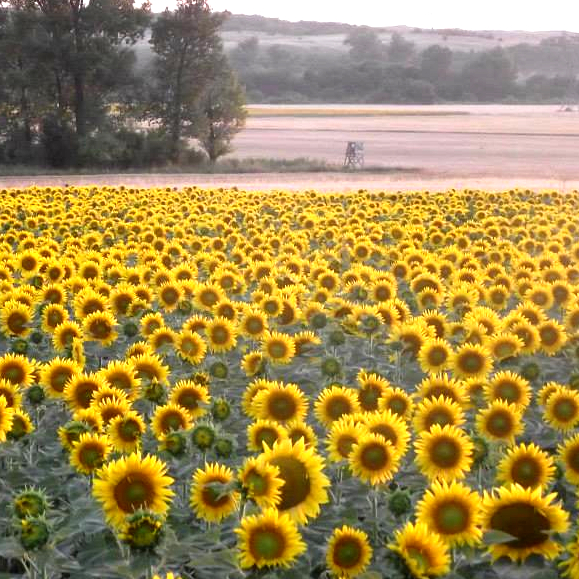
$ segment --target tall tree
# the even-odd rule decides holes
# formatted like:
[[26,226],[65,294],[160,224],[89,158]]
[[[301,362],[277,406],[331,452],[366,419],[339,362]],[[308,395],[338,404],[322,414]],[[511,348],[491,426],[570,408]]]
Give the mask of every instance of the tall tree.
[[349,53],[352,59],[358,62],[376,60],[380,60],[384,53],[384,48],[377,32],[369,27],[359,27],[352,31],[344,40],[344,44],[350,46]]
[[198,101],[196,119],[193,133],[213,164],[221,156],[231,152],[231,142],[234,136],[244,127],[247,114],[245,106],[245,94],[236,77],[224,57],[215,67],[212,81],[208,85]]
[[223,14],[212,12],[206,0],[179,0],[174,11],[167,10],[153,23],[150,43],[156,55],[155,70],[155,80],[149,113],[167,133],[172,159],[177,162],[182,137],[194,137],[194,126],[196,118],[198,101],[210,83],[217,62],[222,58],[223,48],[218,32],[224,18]]
[[105,96],[126,80],[126,75],[119,74],[119,70],[129,57],[126,45],[131,45],[143,36],[150,17],[150,4],[147,0],[139,7],[135,7],[134,0],[9,0],[14,8],[36,14],[47,43],[37,56],[53,74],[57,117],[62,117],[69,106],[74,117],[76,134],[79,138],[85,137],[97,123],[99,110],[106,104]]

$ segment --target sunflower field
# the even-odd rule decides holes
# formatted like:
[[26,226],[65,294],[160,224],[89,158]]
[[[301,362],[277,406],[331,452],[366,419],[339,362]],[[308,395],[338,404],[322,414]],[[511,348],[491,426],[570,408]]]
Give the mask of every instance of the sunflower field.
[[121,186],[11,189],[0,191],[0,578],[69,579],[353,579],[558,579],[579,579],[578,493],[579,477],[579,195],[524,190],[391,193],[361,191],[349,194],[266,192],[190,188],[133,189]]

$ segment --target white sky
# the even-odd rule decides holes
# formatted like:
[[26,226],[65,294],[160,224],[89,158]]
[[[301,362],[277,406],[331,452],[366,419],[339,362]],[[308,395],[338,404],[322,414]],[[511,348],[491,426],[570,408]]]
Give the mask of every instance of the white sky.
[[[288,20],[311,20],[380,26],[406,25],[427,28],[459,28],[475,30],[565,30],[579,32],[579,2],[575,0],[478,0],[357,0],[353,2],[349,0],[208,0],[214,10],[228,10],[233,13],[244,14],[256,14]],[[154,11],[174,6],[174,0],[152,0]]]

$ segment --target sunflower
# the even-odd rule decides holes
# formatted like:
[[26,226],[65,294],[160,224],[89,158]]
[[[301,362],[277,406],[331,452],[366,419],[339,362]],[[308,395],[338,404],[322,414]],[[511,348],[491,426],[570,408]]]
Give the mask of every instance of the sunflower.
[[318,397],[315,404],[315,414],[319,421],[328,426],[345,415],[357,413],[361,411],[356,392],[352,389],[340,386],[332,386],[323,390]]
[[521,340],[523,345],[520,349],[521,354],[529,355],[535,353],[541,346],[541,338],[538,329],[532,324],[526,320],[514,324],[510,329],[510,332]]
[[91,374],[79,373],[72,376],[64,388],[63,393],[64,397],[67,401],[69,406],[72,410],[86,409],[90,407],[94,393],[106,384],[104,378],[98,374]]
[[8,434],[11,430],[13,426],[14,413],[14,409],[8,406],[6,399],[2,396],[0,396],[0,442],[5,442]]
[[130,514],[139,509],[149,510],[157,514],[164,515],[168,510],[171,499],[174,494],[169,487],[174,482],[172,478],[166,475],[167,467],[158,457],[148,455],[143,458],[138,451],[129,455],[110,462],[97,471],[93,486],[93,495],[102,504],[107,522],[118,529],[124,525],[126,515]]
[[579,485],[579,434],[575,434],[563,442],[558,448],[558,457],[564,468],[564,474],[568,481],[575,485]]
[[65,321],[57,326],[54,330],[52,340],[55,350],[62,352],[72,345],[74,338],[83,338],[83,331],[81,327],[77,322]]
[[238,536],[238,543],[240,566],[244,568],[256,567],[260,569],[264,567],[289,567],[299,555],[306,551],[306,546],[301,537],[296,524],[288,514],[281,513],[274,508],[268,508],[258,515],[244,517],[240,523],[240,527],[234,530]]
[[473,378],[484,378],[492,370],[492,361],[490,353],[485,347],[476,344],[466,343],[458,348],[452,358],[452,370],[456,377],[464,379]]
[[211,396],[207,387],[196,383],[191,380],[181,380],[175,384],[169,395],[169,402],[178,405],[183,408],[186,409],[191,419],[195,420],[206,414],[208,406],[211,400]]
[[560,431],[567,431],[574,428],[579,422],[579,393],[569,388],[558,386],[549,396],[545,404],[545,409],[543,417],[545,421],[553,428]]
[[283,384],[276,382],[272,382],[267,388],[257,392],[252,401],[252,413],[255,417],[272,420],[279,422],[286,423],[293,420],[303,420],[306,415],[308,408],[307,400],[303,392],[295,384]]
[[206,333],[209,344],[210,350],[215,353],[219,353],[228,351],[234,348],[237,342],[236,330],[233,324],[225,318],[215,318],[208,323],[206,329]]
[[262,338],[262,356],[274,364],[289,364],[295,355],[295,344],[292,337],[278,332],[272,332],[266,331]]
[[451,345],[445,340],[438,338],[429,338],[421,347],[418,354],[418,361],[422,369],[426,373],[436,373],[444,371],[450,367],[450,362],[453,351]]
[[[19,409],[14,409],[11,429],[8,433],[8,437],[12,439],[18,440],[24,436],[33,432],[35,428],[29,415],[25,412]],[[2,422],[1,417],[0,422]],[[2,430],[1,425],[0,430]]]
[[192,420],[188,410],[174,403],[169,403],[163,406],[157,406],[153,415],[151,423],[151,427],[154,434],[158,440],[162,440],[164,436],[171,432],[181,430],[188,430],[192,425]]
[[379,402],[379,411],[389,410],[407,421],[411,418],[414,410],[414,405],[410,396],[410,395],[400,388],[392,388],[390,387],[385,390]]
[[207,346],[203,339],[196,333],[186,331],[182,331],[178,335],[175,347],[178,355],[192,364],[196,365],[201,363],[205,356],[207,350]]
[[310,331],[302,331],[297,333],[293,336],[295,348],[295,356],[302,356],[312,351],[315,346],[321,345],[322,341],[317,335]]
[[516,335],[505,333],[497,334],[487,339],[485,345],[491,354],[495,359],[500,361],[516,357],[523,349],[525,345],[522,339]]
[[388,545],[389,549],[399,554],[413,577],[417,579],[427,579],[446,575],[450,570],[450,557],[448,547],[439,535],[431,530],[424,522],[415,524],[408,522],[404,528],[395,532],[393,542]]
[[281,491],[281,500],[277,507],[279,511],[289,514],[292,519],[301,524],[306,524],[309,518],[317,517],[320,512],[320,505],[328,502],[327,488],[331,483],[323,472],[324,460],[316,454],[313,448],[306,448],[302,438],[293,444],[287,439],[274,443],[272,447],[265,446],[264,451],[261,456],[264,461],[277,467],[280,471],[279,476],[284,482]]
[[405,455],[410,437],[410,433],[406,423],[401,417],[388,410],[371,413],[366,413],[362,415],[360,421],[369,433],[381,435],[386,440],[390,442],[397,454],[401,457]]
[[476,418],[476,428],[478,432],[482,437],[491,441],[507,443],[512,444],[516,436],[522,433],[524,426],[521,412],[517,407],[502,400],[492,402],[487,408],[480,411]]
[[263,379],[257,379],[250,383],[246,388],[243,394],[241,406],[245,414],[253,418],[257,418],[253,404],[255,396],[261,391],[267,389],[271,385],[277,383]]
[[70,464],[79,472],[83,474],[90,475],[103,466],[111,450],[111,446],[107,436],[93,433],[85,433],[80,435],[78,441],[74,442],[72,450],[70,454]]
[[390,386],[389,381],[377,374],[369,373],[364,370],[360,370],[356,378],[359,387],[358,394],[358,401],[362,410],[368,412],[374,412],[378,410],[378,406],[383,394]]
[[140,378],[142,386],[145,386],[154,383],[167,384],[169,373],[169,367],[164,365],[161,358],[154,354],[144,354],[131,358],[129,361],[135,370],[138,380]]
[[165,311],[170,312],[174,311],[178,306],[183,295],[183,291],[179,283],[172,281],[168,281],[157,288],[157,298],[160,305]]
[[350,469],[354,475],[358,476],[362,481],[367,482],[372,485],[377,485],[385,482],[391,479],[397,470],[400,457],[391,443],[382,436],[378,434],[369,433],[363,435],[356,444],[353,445],[352,450],[348,457],[348,461]]
[[541,347],[544,352],[549,355],[553,355],[559,351],[567,342],[567,335],[564,327],[555,320],[548,320],[538,325],[537,329],[539,333]]
[[284,424],[288,437],[294,445],[301,438],[304,442],[306,448],[317,446],[317,437],[313,428],[305,422],[300,420],[293,420]]
[[33,316],[32,310],[27,306],[15,300],[9,300],[3,304],[0,310],[0,327],[5,335],[10,336],[14,336],[24,338],[29,335],[32,330],[30,326]]
[[154,354],[153,350],[148,343],[141,341],[135,343],[128,347],[125,353],[125,359],[130,362],[130,359],[138,357],[138,356],[147,354],[148,355]]
[[35,366],[24,356],[16,354],[6,354],[0,358],[0,380],[4,380],[12,384],[25,388],[31,385],[35,376]]
[[99,312],[97,311],[86,316],[83,321],[83,332],[86,339],[100,342],[102,346],[109,346],[117,339],[118,335],[115,329],[117,322],[112,313],[108,312]]
[[337,462],[348,459],[354,447],[364,435],[368,434],[368,431],[362,423],[356,421],[350,416],[346,416],[333,423],[327,439],[328,458],[332,461]]
[[215,284],[199,284],[194,295],[194,300],[195,306],[199,309],[207,311],[211,311],[216,304],[225,299],[225,295],[221,287]]
[[107,434],[114,450],[123,453],[130,453],[138,451],[141,445],[141,439],[146,430],[145,422],[137,412],[133,410],[129,410],[123,414],[115,417],[110,420],[107,429]]
[[124,416],[131,408],[129,402],[125,399],[114,396],[113,397],[104,399],[100,402],[93,401],[91,404],[91,408],[93,408],[99,412],[102,418],[104,425],[107,426],[116,416]]
[[393,343],[397,343],[401,345],[404,352],[409,354],[413,357],[418,356],[421,348],[426,344],[428,340],[433,338],[433,330],[423,322],[422,323],[414,322],[406,322],[393,326],[389,342]]
[[341,528],[335,528],[329,540],[326,552],[326,566],[337,576],[344,579],[352,579],[358,576],[367,568],[371,561],[373,552],[367,534],[363,531],[355,529],[344,524]]
[[6,402],[8,407],[16,410],[19,408],[22,401],[22,396],[19,386],[8,381],[0,379],[0,397],[4,398]]
[[44,388],[49,397],[56,398],[63,398],[66,385],[71,381],[74,376],[81,374],[81,369],[79,365],[72,360],[56,357],[51,360],[41,371],[40,376],[40,383]]
[[143,337],[148,337],[152,334],[157,330],[161,328],[165,327],[165,321],[162,314],[159,312],[152,312],[143,316],[140,321],[140,332]]
[[268,328],[267,318],[264,313],[256,309],[252,309],[248,308],[240,319],[238,327],[240,334],[251,339],[258,340],[261,338]]
[[84,287],[74,298],[74,315],[78,320],[82,320],[92,314],[108,312],[109,308],[107,297],[104,296],[90,287]]
[[479,527],[480,510],[480,496],[469,487],[459,482],[434,481],[431,486],[426,492],[416,507],[417,521],[425,524],[442,538],[449,546],[464,545],[476,546],[482,538],[482,533]]
[[263,419],[259,419],[248,426],[247,431],[248,445],[248,449],[257,452],[262,452],[264,443],[271,447],[276,441],[287,439],[287,432],[284,427],[275,420]]
[[425,430],[429,430],[433,425],[437,424],[441,426],[447,425],[462,426],[465,421],[464,413],[459,404],[452,400],[441,395],[437,398],[432,398],[422,401],[416,408],[413,420],[415,431],[419,433]]
[[248,377],[252,377],[263,373],[265,368],[264,363],[264,359],[262,353],[258,351],[253,351],[244,355],[241,361],[241,368]]
[[462,430],[455,426],[449,425],[444,426],[434,425],[430,430],[419,433],[418,438],[415,443],[415,449],[416,453],[415,462],[422,473],[431,480],[440,479],[449,481],[464,478],[472,463],[474,446],[471,440]]
[[280,469],[257,458],[251,457],[246,459],[243,466],[239,472],[239,480],[244,491],[247,497],[255,502],[259,507],[263,508],[274,507],[281,501],[281,487],[286,483],[278,476]]
[[108,364],[106,368],[101,369],[97,374],[113,387],[122,390],[127,395],[127,399],[134,400],[138,398],[140,390],[140,380],[137,376],[134,368],[130,362],[117,361],[113,361]]
[[90,427],[91,432],[99,433],[103,431],[103,421],[102,417],[98,411],[93,407],[84,409],[83,408],[76,410],[73,414],[73,421],[78,421],[83,422]]
[[219,522],[230,515],[237,509],[240,497],[239,492],[232,490],[231,486],[234,480],[234,475],[232,470],[224,465],[214,464],[206,464],[204,469],[199,469],[194,473],[190,498],[190,506],[198,517],[210,522]]
[[562,577],[567,577],[570,579],[575,579],[579,578],[579,533],[576,533],[572,541],[566,546],[566,551],[570,557],[565,560],[560,562],[558,566],[561,570]]
[[537,397],[537,401],[540,406],[545,406],[550,396],[560,388],[566,388],[563,385],[553,381],[551,381],[544,384],[539,391]]
[[497,481],[504,484],[510,484],[514,483],[518,484],[524,488],[530,488],[545,487],[551,482],[554,477],[555,471],[553,460],[548,454],[539,447],[533,443],[527,444],[522,443],[517,446],[508,449],[503,457],[500,461],[497,467]]
[[148,342],[153,350],[160,353],[165,354],[169,353],[176,345],[178,338],[178,333],[167,327],[163,327],[154,331],[148,338]]
[[451,378],[446,374],[432,374],[421,381],[415,393],[415,397],[427,400],[442,397],[449,399],[454,402],[463,407],[468,404],[468,397],[465,388],[464,383],[455,379]]
[[541,555],[549,559],[557,557],[561,548],[555,541],[553,534],[566,532],[569,526],[569,515],[557,504],[552,504],[557,497],[555,493],[543,496],[541,488],[531,489],[514,484],[509,487],[500,487],[491,494],[485,493],[482,504],[482,525],[484,531],[497,531],[513,536],[512,540],[492,544],[488,547],[493,560],[505,556],[514,561],[523,561],[531,555]]
[[490,403],[501,400],[514,405],[522,411],[529,405],[531,396],[531,389],[528,381],[521,376],[511,371],[502,371],[496,373],[488,382],[484,389],[485,398]]

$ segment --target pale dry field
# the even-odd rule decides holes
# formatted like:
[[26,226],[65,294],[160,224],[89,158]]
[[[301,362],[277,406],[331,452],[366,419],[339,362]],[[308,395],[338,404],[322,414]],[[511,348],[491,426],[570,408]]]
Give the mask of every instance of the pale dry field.
[[[367,165],[379,167],[388,173],[318,173],[214,175],[198,174],[111,174],[71,176],[0,177],[0,187],[36,185],[93,184],[123,184],[136,187],[197,185],[201,187],[233,187],[259,190],[276,189],[340,191],[364,189],[397,190],[445,190],[452,187],[498,190],[520,187],[569,191],[579,189],[579,112],[558,112],[558,106],[451,105],[445,106],[393,106],[371,107],[351,105],[358,112],[348,117],[348,107],[340,105],[307,106],[308,116],[299,116],[300,106],[259,107],[261,116],[249,116],[246,129],[235,139],[234,157],[311,158],[341,164],[348,139],[365,141]],[[324,116],[324,110],[340,108],[340,114],[333,117]],[[359,115],[359,110],[366,108],[378,115],[365,117]],[[263,109],[272,109],[272,116],[263,116]],[[323,113],[317,116],[310,111],[317,108]]]
[[[571,180],[579,177],[579,112],[559,112],[557,106],[447,105],[443,106],[417,106],[384,107],[398,114],[367,117],[339,115],[334,117],[294,116],[249,117],[246,129],[235,140],[235,156],[288,158],[301,157],[319,158],[334,163],[342,162],[347,141],[356,140],[365,142],[367,166],[400,167],[418,170],[422,173],[439,178],[467,177],[472,178],[507,177],[558,180]],[[300,110],[295,107],[282,107],[295,116]],[[432,112],[461,113],[435,116]],[[401,113],[405,110],[412,112],[407,116]],[[417,116],[415,112],[423,112],[425,116]]]

